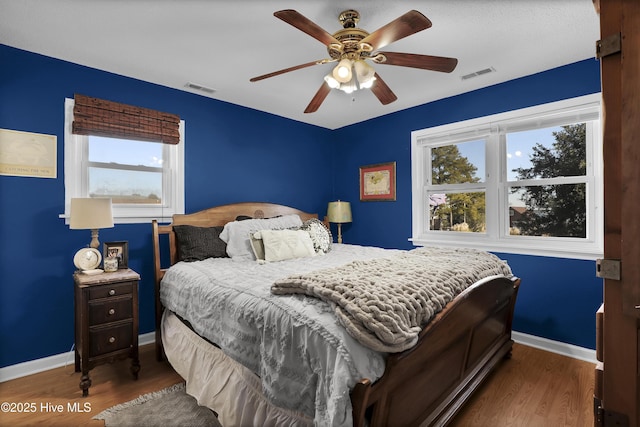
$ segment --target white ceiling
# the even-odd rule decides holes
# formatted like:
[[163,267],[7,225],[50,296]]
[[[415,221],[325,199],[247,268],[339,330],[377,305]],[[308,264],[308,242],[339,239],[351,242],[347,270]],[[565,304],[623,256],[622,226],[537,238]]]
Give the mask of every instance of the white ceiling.
[[[72,62],[182,90],[200,93],[184,87],[189,82],[216,89],[209,97],[332,129],[585,59],[595,57],[595,41],[599,38],[599,19],[590,0],[407,0],[403,1],[359,0],[343,1],[203,0],[0,0],[0,43]],[[411,9],[419,10],[432,21],[433,27],[386,46],[383,50],[459,58],[458,67],[450,74],[389,65],[375,65],[376,70],[398,97],[396,101],[384,107],[369,90],[361,90],[349,95],[333,89],[317,112],[304,115],[304,110],[334,64],[317,65],[253,83],[249,78],[327,57],[327,50],[320,42],[273,16],[273,11],[295,9],[331,34],[342,28],[336,18],[342,10],[357,9],[361,16],[358,26],[372,32]],[[496,72],[463,81],[461,76],[493,66]]]

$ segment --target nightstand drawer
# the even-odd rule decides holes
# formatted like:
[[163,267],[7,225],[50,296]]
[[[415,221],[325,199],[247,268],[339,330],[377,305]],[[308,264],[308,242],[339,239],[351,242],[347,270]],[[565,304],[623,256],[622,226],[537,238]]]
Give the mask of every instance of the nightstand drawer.
[[89,334],[90,336],[90,340],[89,357],[97,356],[124,349],[131,347],[133,340],[133,333],[132,322],[124,322],[116,326],[90,328]]
[[130,295],[132,292],[134,282],[126,282],[122,283],[118,283],[91,287],[89,291],[89,299],[93,300],[94,299],[104,298],[128,294]]
[[89,325],[92,326],[104,323],[133,318],[133,304],[131,294],[120,297],[95,300],[89,301]]

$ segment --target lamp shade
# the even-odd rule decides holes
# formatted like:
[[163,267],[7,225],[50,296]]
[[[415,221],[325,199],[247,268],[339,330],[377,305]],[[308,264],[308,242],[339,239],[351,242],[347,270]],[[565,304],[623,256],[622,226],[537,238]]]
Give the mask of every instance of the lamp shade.
[[357,79],[359,83],[362,88],[370,88],[375,80],[375,71],[373,67],[365,62],[365,61],[360,59],[354,62],[354,68],[356,73]]
[[332,74],[337,81],[341,83],[345,83],[349,82],[352,78],[352,68],[353,64],[351,60],[344,58],[338,64],[334,69]]
[[112,200],[109,198],[72,198],[70,208],[70,218],[69,225],[70,229],[97,229],[114,227],[112,209]]
[[335,201],[328,204],[327,216],[327,220],[332,223],[348,223],[352,222],[352,215],[350,206],[350,202],[340,201]]
[[327,83],[330,88],[335,89],[340,87],[340,82],[339,82],[334,78],[332,74],[329,74],[324,77],[325,82]]

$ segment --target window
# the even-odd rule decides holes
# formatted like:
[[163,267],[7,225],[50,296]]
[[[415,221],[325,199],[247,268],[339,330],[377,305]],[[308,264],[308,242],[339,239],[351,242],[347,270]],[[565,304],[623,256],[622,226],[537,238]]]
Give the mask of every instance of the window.
[[599,115],[601,98],[598,94],[413,132],[412,137],[412,183],[413,243],[417,245],[433,244],[474,247],[496,251],[592,259],[602,255],[602,147]]
[[66,99],[65,104],[65,218],[68,218],[70,199],[77,197],[112,197],[114,219],[115,223],[126,223],[147,222],[153,219],[169,221],[174,213],[184,213],[184,121],[180,121],[180,144],[171,144],[112,138],[101,136],[72,134],[74,99]]

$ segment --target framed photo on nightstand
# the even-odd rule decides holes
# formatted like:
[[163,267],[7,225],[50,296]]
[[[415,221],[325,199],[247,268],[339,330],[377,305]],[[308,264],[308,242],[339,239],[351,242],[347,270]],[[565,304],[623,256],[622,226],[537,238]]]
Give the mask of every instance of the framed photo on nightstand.
[[128,268],[128,241],[120,241],[118,242],[105,242],[103,246],[103,259],[112,258],[116,258],[118,261],[118,269],[124,269]]

